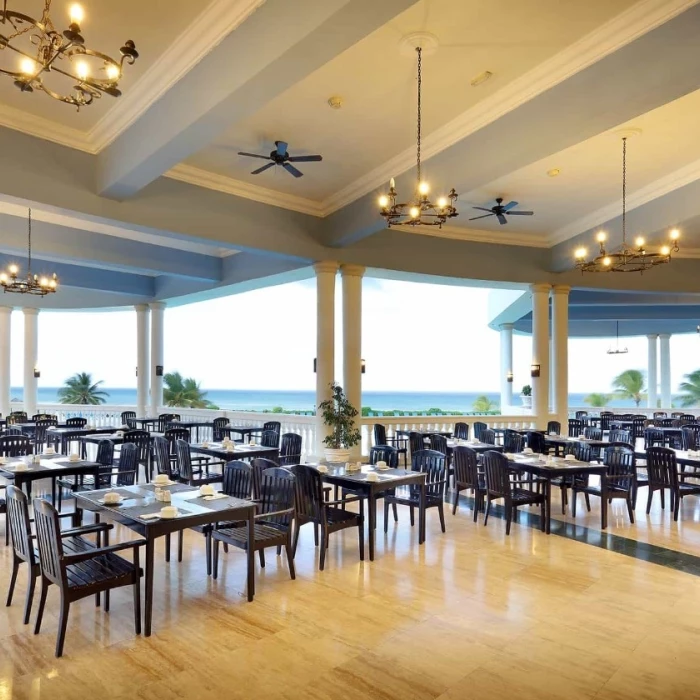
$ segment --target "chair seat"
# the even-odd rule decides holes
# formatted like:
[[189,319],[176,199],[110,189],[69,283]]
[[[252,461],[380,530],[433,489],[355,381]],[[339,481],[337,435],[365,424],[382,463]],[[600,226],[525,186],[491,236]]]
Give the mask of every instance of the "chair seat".
[[108,553],[90,560],[67,566],[66,571],[68,586],[72,589],[77,589],[85,587],[90,587],[97,583],[109,581],[114,583],[115,587],[134,577],[135,569],[133,563],[113,553]]
[[696,495],[700,494],[700,484],[685,482],[679,482],[679,492],[681,496],[686,495]]
[[[287,533],[272,526],[261,523],[255,523],[254,528],[254,539],[256,544],[262,544],[268,542],[270,547],[278,543],[284,543],[287,539]],[[236,546],[247,548],[248,542],[248,524],[242,526],[231,528],[217,529],[213,534],[215,539],[227,540]]]
[[[608,495],[621,494],[626,494],[630,492],[630,487],[624,487],[612,484],[609,484],[606,490]],[[596,485],[588,486],[581,489],[576,489],[581,492],[586,493],[593,495],[601,495],[602,491],[601,487]]]
[[511,498],[514,505],[540,503],[544,498],[544,494],[539,494],[530,490],[513,487],[511,491]]
[[326,507],[326,516],[329,524],[336,524],[352,522],[358,522],[360,519],[360,515],[351,511],[333,507]]

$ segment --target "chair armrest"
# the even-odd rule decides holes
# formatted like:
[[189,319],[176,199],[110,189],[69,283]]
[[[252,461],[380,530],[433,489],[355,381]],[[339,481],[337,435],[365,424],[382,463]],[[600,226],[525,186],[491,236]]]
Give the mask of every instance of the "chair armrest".
[[64,556],[63,560],[66,565],[74,564],[89,560],[108,553],[114,553],[128,549],[135,549],[146,544],[146,540],[134,540],[120,543],[106,547],[98,548],[77,554]]
[[294,508],[287,509],[278,511],[263,513],[254,516],[255,520],[263,519],[290,514],[294,512]]
[[96,524],[81,526],[61,531],[60,534],[61,538],[66,537],[88,534],[105,532],[113,529],[113,525],[108,523],[98,523]]
[[336,500],[330,501],[324,501],[323,504],[324,506],[335,505],[341,505],[353,502],[364,500],[364,498],[359,496],[353,496],[343,499]]

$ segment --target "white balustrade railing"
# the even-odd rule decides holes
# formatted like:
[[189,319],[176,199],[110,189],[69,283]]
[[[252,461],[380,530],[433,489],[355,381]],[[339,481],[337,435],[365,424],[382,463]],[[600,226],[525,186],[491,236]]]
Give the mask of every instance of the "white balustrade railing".
[[569,407],[569,413],[570,417],[574,418],[576,411],[585,411],[592,415],[596,415],[603,411],[609,411],[617,415],[622,414],[644,415],[652,420],[654,412],[664,412],[670,417],[672,413],[682,413],[694,415],[697,419],[700,415],[700,409],[696,408],[659,408],[633,407],[622,408],[600,407],[580,406],[578,407]]

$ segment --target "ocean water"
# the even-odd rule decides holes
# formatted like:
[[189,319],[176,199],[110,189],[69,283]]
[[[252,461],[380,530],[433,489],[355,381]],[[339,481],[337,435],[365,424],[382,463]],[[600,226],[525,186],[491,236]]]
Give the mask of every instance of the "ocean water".
[[[426,411],[431,408],[439,408],[445,411],[466,412],[472,411],[474,401],[480,396],[485,395],[497,404],[501,401],[499,393],[492,391],[458,393],[436,392],[386,392],[368,391],[363,393],[362,405],[380,411]],[[279,406],[286,410],[314,411],[315,395],[314,391],[229,390],[217,389],[207,390],[207,398],[222,409],[256,411],[268,410]],[[104,388],[109,394],[108,403],[118,405],[136,405],[136,388]],[[39,403],[58,403],[57,391],[59,387],[40,387],[38,391]],[[587,394],[575,393],[569,395],[569,406],[585,406],[584,398]],[[607,405],[611,408],[630,408],[634,406],[634,402],[615,399]],[[12,397],[19,399],[23,393],[21,387],[12,387]]]

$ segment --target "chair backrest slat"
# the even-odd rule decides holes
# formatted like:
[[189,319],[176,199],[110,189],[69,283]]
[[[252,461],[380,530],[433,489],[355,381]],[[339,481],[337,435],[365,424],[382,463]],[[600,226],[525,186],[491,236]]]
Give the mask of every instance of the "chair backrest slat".
[[24,456],[31,453],[31,441],[29,437],[25,435],[6,435],[1,437],[0,438],[0,456],[11,457]]
[[279,453],[280,457],[279,461],[281,466],[298,464],[301,460],[302,444],[302,439],[301,435],[294,433],[286,433],[281,436],[281,440]]
[[293,519],[296,494],[296,479],[293,473],[287,469],[280,467],[272,467],[262,472],[261,479],[261,490],[259,498],[259,514],[263,516],[267,513],[274,513],[287,510],[292,511],[281,515],[273,515],[268,518],[262,517],[258,521],[282,530],[286,530],[291,526]]
[[43,576],[61,588],[65,587],[66,579],[65,568],[63,564],[63,549],[58,516],[53,506],[44,499],[34,499],[33,503],[40,568]]
[[483,458],[486,486],[487,490],[492,496],[499,497],[511,498],[511,488],[510,471],[508,467],[508,460],[504,455],[495,451],[489,450],[484,454]]
[[322,479],[320,474],[315,468],[308,465],[297,465],[294,469],[294,473],[296,477],[296,505],[297,513],[300,515],[317,522],[322,518],[323,506],[323,500]]
[[387,466],[391,468],[395,468],[398,467],[399,454],[397,448],[387,445],[378,444],[371,448],[369,456],[369,463],[375,465],[380,461],[386,462]]
[[460,484],[466,484],[475,487],[478,483],[478,457],[476,452],[472,449],[466,446],[459,445],[453,448],[453,464],[456,482]]
[[220,442],[224,439],[224,434],[222,428],[230,424],[229,418],[224,417],[219,417],[214,419],[213,424],[213,433],[212,437],[214,442]]
[[455,423],[454,436],[456,439],[463,440],[469,440],[469,424],[462,422]]
[[256,458],[250,461],[250,465],[252,469],[252,489],[253,497],[257,499],[260,498],[261,490],[261,478],[262,474],[265,470],[278,467],[278,465],[272,460],[265,458]]
[[223,484],[223,492],[232,497],[244,499],[249,499],[253,490],[253,469],[251,465],[239,460],[234,460],[227,463],[224,469]]
[[117,477],[117,484],[120,486],[127,486],[136,484],[136,479],[139,461],[138,457],[139,455],[137,446],[131,443],[122,444],[119,461]]
[[12,545],[17,556],[31,566],[36,564],[34,547],[32,539],[28,499],[22,490],[12,485],[8,485],[6,489],[7,497],[7,524]]

